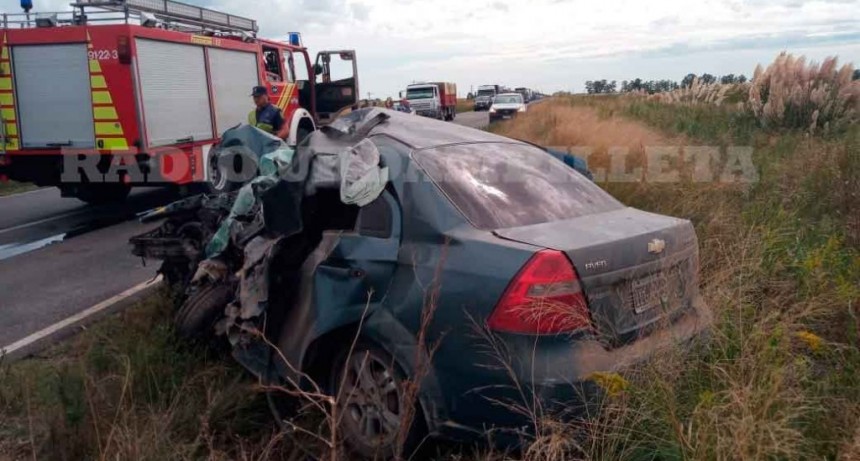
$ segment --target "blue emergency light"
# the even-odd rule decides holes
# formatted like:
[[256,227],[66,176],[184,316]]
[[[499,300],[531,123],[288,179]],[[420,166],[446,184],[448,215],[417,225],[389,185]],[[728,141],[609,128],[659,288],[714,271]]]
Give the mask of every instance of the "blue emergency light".
[[288,34],[289,40],[289,44],[295,46],[301,46],[301,34],[298,32],[291,32]]
[[33,7],[33,3],[32,0],[21,0],[20,3],[21,7],[25,12],[29,12]]

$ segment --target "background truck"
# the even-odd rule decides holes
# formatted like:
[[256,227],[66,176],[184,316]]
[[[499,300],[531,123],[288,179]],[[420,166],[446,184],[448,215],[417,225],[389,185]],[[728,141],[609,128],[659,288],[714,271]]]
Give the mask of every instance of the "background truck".
[[521,87],[515,89],[515,92],[518,93],[523,96],[524,103],[528,103],[534,100],[533,93],[529,88]]
[[491,106],[494,97],[502,92],[502,87],[499,85],[480,85],[478,88],[474,103],[474,111],[488,110]]
[[[255,20],[168,0],[80,0],[66,13],[3,14],[0,32],[0,103],[2,110],[0,125],[0,171],[14,180],[60,187],[64,196],[74,196],[91,203],[123,200],[133,185],[182,184],[207,181],[217,172],[218,162],[211,162],[210,150],[224,131],[246,121],[253,105],[250,93],[253,86],[266,85],[273,103],[282,109],[290,129],[288,143],[292,145],[357,102],[358,88],[356,56],[353,50],[321,52],[312,63],[298,33],[292,33],[288,43],[258,38]],[[71,156],[97,161],[100,176],[63,170]]]
[[417,83],[408,85],[406,92],[406,97],[411,107],[419,115],[449,121],[454,120],[456,115],[457,93],[456,84],[447,82],[431,82],[429,83]]

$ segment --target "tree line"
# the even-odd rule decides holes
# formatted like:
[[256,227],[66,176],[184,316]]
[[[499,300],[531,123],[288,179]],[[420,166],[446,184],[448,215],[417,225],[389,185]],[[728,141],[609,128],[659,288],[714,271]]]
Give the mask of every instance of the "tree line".
[[717,76],[707,73],[700,75],[689,73],[679,82],[671,80],[644,80],[640,78],[622,81],[619,86],[617,80],[607,81],[606,79],[598,80],[590,80],[585,82],[585,87],[588,94],[605,94],[635,92],[641,91],[650,94],[672,91],[681,88],[687,88],[691,86],[697,77],[702,84],[713,84],[718,83],[725,84],[744,83],[748,81],[747,77],[741,73],[741,75],[729,74],[717,77]]

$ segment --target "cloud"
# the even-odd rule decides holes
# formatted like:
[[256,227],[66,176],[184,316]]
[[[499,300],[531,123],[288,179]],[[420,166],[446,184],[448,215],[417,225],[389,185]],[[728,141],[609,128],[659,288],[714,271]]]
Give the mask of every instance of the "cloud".
[[[580,0],[533,0],[529,2],[441,0],[431,2],[408,0],[192,0],[197,4],[259,20],[262,37],[283,38],[290,31],[302,31],[305,44],[312,50],[356,48],[364,94],[393,95],[413,80],[450,80],[458,82],[461,93],[482,83],[500,83],[516,86],[542,87],[546,91],[580,88],[584,79],[645,77],[678,79],[692,69],[683,69],[684,60],[696,61],[699,70],[713,73],[751,73],[755,59],[769,61],[781,50],[803,49],[819,58],[839,52],[843,61],[860,61],[860,23],[852,12],[860,11],[860,0],[715,0],[703,3],[678,0],[584,2]],[[67,9],[68,0],[45,0],[39,5]]]
[[491,4],[492,8],[503,12],[507,12],[510,10],[509,9],[508,5],[500,1],[496,1]]

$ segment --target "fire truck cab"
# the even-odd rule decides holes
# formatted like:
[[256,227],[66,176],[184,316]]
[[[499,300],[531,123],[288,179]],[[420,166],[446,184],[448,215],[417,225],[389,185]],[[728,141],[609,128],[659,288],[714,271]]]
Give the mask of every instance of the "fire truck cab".
[[3,14],[0,42],[0,173],[14,180],[61,188],[64,196],[74,196],[91,203],[123,200],[132,186],[201,183],[211,179],[210,152],[224,131],[248,121],[248,114],[254,107],[250,94],[253,86],[267,86],[272,103],[281,108],[290,130],[287,142],[294,146],[308,134],[354,106],[358,100],[357,58],[353,50],[321,52],[311,61],[298,33],[290,33],[287,42],[257,38],[258,24],[253,20],[170,0],[78,0],[71,13]]

